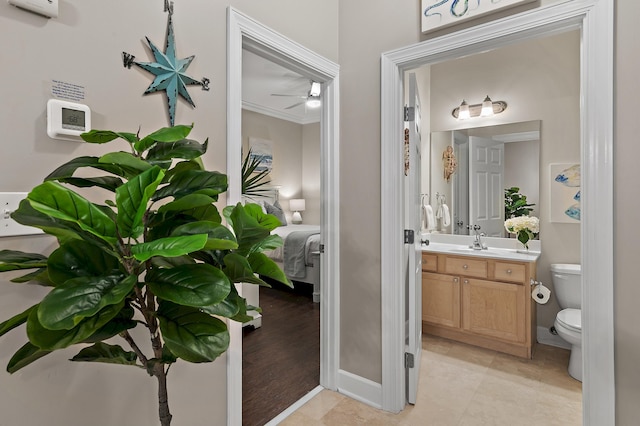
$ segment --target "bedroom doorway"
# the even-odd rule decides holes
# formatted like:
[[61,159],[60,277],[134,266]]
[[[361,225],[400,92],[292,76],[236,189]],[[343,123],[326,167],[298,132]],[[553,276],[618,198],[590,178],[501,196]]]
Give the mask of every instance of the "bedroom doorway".
[[[243,52],[249,52],[283,67],[320,85],[322,103],[318,128],[319,138],[319,207],[320,239],[316,255],[320,261],[319,304],[315,306],[319,313],[319,355],[320,363],[319,386],[308,394],[308,398],[323,388],[337,390],[336,380],[338,363],[338,329],[339,325],[338,306],[339,273],[338,216],[339,183],[338,116],[337,106],[338,88],[338,66],[257,22],[230,7],[228,11],[228,84],[227,103],[228,107],[227,126],[227,172],[229,180],[228,204],[234,204],[241,201],[241,184],[243,100],[242,88]],[[235,323],[229,323],[231,342],[227,357],[228,371],[228,407],[227,424],[242,424],[242,325]],[[303,192],[288,195],[289,199],[302,196]],[[282,202],[281,206],[287,209],[290,204]],[[304,398],[297,403],[304,403]]]

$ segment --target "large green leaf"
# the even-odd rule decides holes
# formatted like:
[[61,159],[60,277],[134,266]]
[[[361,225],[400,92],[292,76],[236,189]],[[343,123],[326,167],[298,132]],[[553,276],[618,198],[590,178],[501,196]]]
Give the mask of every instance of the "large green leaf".
[[0,324],[0,336],[2,336],[11,330],[27,322],[28,317],[32,310],[37,309],[38,305],[37,304],[33,306],[5,321]]
[[87,200],[83,197],[55,182],[48,181],[36,187],[29,193],[28,198],[33,208],[51,217],[76,224],[82,229],[112,244],[116,243],[116,227],[111,217],[102,209]]
[[91,187],[99,187],[107,190],[113,192],[121,185],[123,184],[123,180],[118,177],[106,176],[101,177],[81,178],[72,177],[56,179],[61,183],[66,183],[78,187],[82,188]]
[[101,342],[98,342],[93,345],[82,350],[70,360],[77,362],[96,362],[125,365],[138,366],[137,361],[137,356],[134,352],[126,351],[119,345],[112,345]]
[[106,306],[119,304],[132,290],[137,281],[137,276],[129,276],[114,275],[102,277],[82,277],[69,280],[53,289],[41,302],[37,311],[40,324],[49,330],[70,330],[79,324],[83,319],[93,316]]
[[[99,158],[99,163],[106,164],[116,164],[124,167],[130,170],[134,170],[139,173],[147,170],[152,167],[149,163],[137,157],[130,153],[126,152],[111,152],[106,154]],[[133,177],[130,174],[129,177]]]
[[204,170],[204,167],[200,158],[187,161],[182,161],[178,162],[175,166],[165,172],[165,181],[162,183],[168,183],[176,175],[185,172],[189,170]]
[[140,236],[144,230],[143,217],[148,208],[149,201],[163,178],[164,174],[159,167],[154,166],[130,180],[116,190],[116,202],[118,209],[117,221],[120,235],[124,238],[131,237],[136,238]]
[[43,350],[34,345],[28,342],[20,348],[12,357],[9,362],[7,366],[7,372],[12,374],[24,367],[30,364],[48,354],[52,352],[51,350]]
[[134,328],[138,325],[138,322],[133,319],[135,312],[133,308],[129,306],[126,306],[117,313],[117,315],[97,330],[90,336],[82,341],[84,343],[93,343],[106,340],[126,330]]
[[188,170],[181,173],[175,174],[168,184],[156,192],[153,199],[157,200],[171,196],[177,198],[194,193],[203,194],[211,196],[215,196],[227,190],[227,176],[218,172],[214,172],[201,170]]
[[227,350],[229,343],[229,333],[224,322],[195,308],[177,305],[166,301],[161,301],[158,311],[158,317],[163,338],[170,351],[178,357],[193,363],[211,362]]
[[161,238],[150,242],[137,244],[131,247],[132,254],[136,260],[143,262],[154,256],[175,257],[184,255],[202,249],[205,245],[207,241],[207,236],[203,234],[199,235],[193,235],[173,237]]
[[199,207],[206,206],[210,205],[216,201],[213,198],[207,195],[201,194],[189,194],[177,199],[162,206],[157,211],[161,213],[168,212],[175,212],[184,211]]
[[47,258],[41,254],[31,253],[27,253],[19,251],[9,250],[0,250],[0,272],[3,272],[15,270],[30,269],[46,267],[47,265]]
[[226,227],[218,223],[207,221],[198,221],[178,226],[171,234],[175,236],[182,235],[207,234],[208,238],[207,242],[204,248],[206,250],[229,250],[236,249],[238,245],[232,232]]
[[260,275],[273,279],[288,286],[293,287],[292,283],[274,261],[262,253],[257,253],[257,252],[249,255],[248,259],[251,266],[252,270]]
[[271,229],[262,225],[255,217],[249,214],[248,210],[239,203],[235,206],[225,208],[224,212],[232,226],[239,246],[238,253],[244,255],[249,254],[253,246],[261,242],[269,236]]
[[283,242],[282,238],[278,235],[272,234],[274,235],[270,235],[263,240],[255,244],[252,248],[252,252],[262,252],[276,249],[283,246]]
[[131,133],[125,133],[115,132],[108,130],[93,130],[81,134],[81,138],[86,142],[91,143],[101,144],[109,142],[119,138],[123,138],[129,142],[131,142],[137,139],[135,134]]
[[187,137],[193,128],[193,125],[189,126],[185,125],[177,125],[175,126],[162,128],[146,136],[134,145],[136,152],[142,152],[153,146],[156,142],[169,143],[181,140]]
[[99,162],[99,158],[91,156],[82,156],[71,160],[68,162],[62,165],[48,175],[45,179],[45,181],[52,180],[63,180],[72,177],[77,169],[87,167],[93,168],[109,172],[118,176],[128,176],[132,171],[117,164],[104,164]]
[[225,265],[224,272],[232,282],[237,283],[241,282],[257,284],[270,287],[267,283],[255,276],[254,271],[253,271],[249,262],[245,257],[235,253],[229,253],[224,258]]
[[119,269],[119,261],[104,250],[90,243],[80,240],[72,240],[63,244],[50,255],[47,265],[51,281],[58,285],[63,283],[71,279],[81,277],[95,277],[111,275]]
[[247,315],[247,307],[246,300],[240,296],[234,286],[232,286],[231,291],[225,300],[215,305],[200,308],[205,312],[210,314],[224,317],[232,319],[236,321],[245,322],[252,320],[254,318]]
[[196,141],[188,139],[183,139],[175,142],[157,144],[150,149],[146,157],[148,161],[165,161],[172,160],[177,158],[189,160],[199,157],[207,151],[208,139],[202,144]]
[[124,306],[124,301],[117,305],[110,305],[103,309],[97,314],[83,320],[75,327],[69,330],[51,330],[42,326],[38,319],[38,314],[37,310],[33,310],[30,314],[27,321],[27,334],[31,343],[43,350],[53,350],[65,348],[74,344],[82,342],[89,338],[93,335],[118,314]]
[[219,269],[207,264],[191,264],[178,266],[168,269],[151,270],[146,277],[147,285],[158,298],[166,300],[183,305],[197,307],[212,305],[224,300],[229,293],[231,285],[226,275]]
[[25,283],[29,282],[44,286],[51,287],[56,285],[49,279],[47,268],[40,268],[36,270],[24,275],[13,278],[10,281],[14,283]]

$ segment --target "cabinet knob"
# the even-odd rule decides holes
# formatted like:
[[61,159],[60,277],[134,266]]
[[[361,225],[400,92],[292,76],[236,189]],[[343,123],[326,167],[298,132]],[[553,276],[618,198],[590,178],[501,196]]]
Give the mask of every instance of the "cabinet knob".
[[512,272],[512,270],[511,269],[507,269],[506,273],[507,271],[507,274],[511,274]]
[[464,282],[464,284],[469,284],[469,280],[465,279]]
[[463,267],[463,269],[466,269],[464,270],[468,269],[468,265],[466,264],[464,264]]
[[455,277],[454,279],[453,277],[453,282],[456,283],[460,282],[459,281],[459,278]]

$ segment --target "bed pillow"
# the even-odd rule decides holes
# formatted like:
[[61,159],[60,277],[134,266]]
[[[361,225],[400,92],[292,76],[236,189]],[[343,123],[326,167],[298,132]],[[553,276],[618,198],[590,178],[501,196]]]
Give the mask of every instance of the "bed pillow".
[[265,209],[266,207],[266,212],[273,215],[277,217],[281,223],[281,226],[285,226],[288,224],[287,223],[284,212],[278,201],[274,201],[276,203],[272,204],[265,202],[264,205]]

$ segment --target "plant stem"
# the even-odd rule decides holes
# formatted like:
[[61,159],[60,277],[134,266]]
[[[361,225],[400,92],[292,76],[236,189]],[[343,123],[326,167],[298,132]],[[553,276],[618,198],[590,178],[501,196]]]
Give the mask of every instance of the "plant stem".
[[159,417],[161,426],[170,426],[172,418],[172,416],[169,410],[166,374],[163,364],[159,363],[154,367],[154,374],[157,378],[158,382],[158,390],[159,412]]

